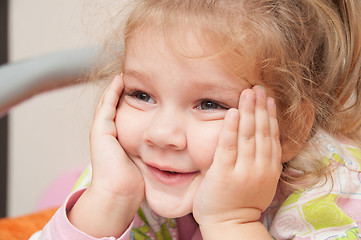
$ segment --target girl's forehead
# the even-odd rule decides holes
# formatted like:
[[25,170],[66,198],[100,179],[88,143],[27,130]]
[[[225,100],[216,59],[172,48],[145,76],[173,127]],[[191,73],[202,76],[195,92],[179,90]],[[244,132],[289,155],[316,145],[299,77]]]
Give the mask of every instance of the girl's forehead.
[[126,35],[125,54],[127,54],[127,48],[130,44],[136,47],[146,45],[152,47],[162,44],[169,49],[175,54],[184,57],[192,59],[216,59],[222,67],[238,76],[243,76],[246,67],[247,71],[258,72],[256,67],[257,65],[255,52],[252,47],[248,42],[247,38],[235,40],[221,31],[216,31],[204,26],[200,24],[194,24],[194,26],[184,25],[179,25],[171,27],[167,24],[164,26],[161,22],[148,19],[148,21],[129,31]]
[[138,29],[132,34],[130,38],[126,39],[125,46],[128,46],[129,44],[136,45],[142,45],[146,42],[150,42],[152,44],[158,44],[161,42],[167,45],[165,46],[173,51],[173,52],[185,57],[195,58],[212,57],[212,55],[216,55],[216,52],[220,52],[220,49],[216,49],[215,43],[208,40],[204,33],[202,35],[198,29],[182,29],[182,28],[171,30],[166,32],[159,29],[153,26],[149,26]]
[[196,59],[219,59],[224,65],[237,71],[237,69],[241,68],[245,65],[254,67],[256,66],[255,57],[250,49],[252,49],[251,45],[243,44],[236,44],[232,43],[221,36],[214,36],[203,29],[199,29],[198,27],[190,28],[181,27],[168,31],[164,31],[164,29],[158,28],[152,25],[148,25],[148,26],[137,29],[127,40],[125,44],[125,51],[127,51],[127,46],[131,45],[135,46],[141,46],[147,43],[151,43],[146,46],[151,47],[157,45],[162,44],[167,48],[177,55],[184,57]]
[[[251,85],[259,84],[259,79],[257,74],[254,70],[253,65],[243,60],[236,63],[229,53],[216,50],[205,41],[191,32],[186,32],[179,38],[174,35],[170,38],[165,37],[160,31],[152,31],[150,28],[143,31],[140,31],[129,40],[125,50],[126,51],[125,64],[127,68],[137,66],[138,69],[142,69],[142,63],[149,67],[148,62],[152,62],[153,65],[148,69],[151,71],[157,69],[158,65],[168,66],[172,69],[184,66],[191,73],[191,69],[198,68],[210,72],[224,72],[219,75],[226,75],[230,78],[247,80]],[[172,67],[168,64],[172,61],[175,65]],[[195,69],[194,73],[198,73]]]

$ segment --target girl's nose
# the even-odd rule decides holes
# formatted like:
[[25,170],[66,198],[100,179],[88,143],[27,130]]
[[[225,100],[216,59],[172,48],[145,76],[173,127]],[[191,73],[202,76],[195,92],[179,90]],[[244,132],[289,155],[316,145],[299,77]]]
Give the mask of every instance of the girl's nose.
[[185,131],[185,123],[180,115],[174,111],[158,110],[154,115],[149,126],[144,133],[144,139],[147,144],[155,146],[166,149],[175,150],[181,150],[185,149],[187,143]]

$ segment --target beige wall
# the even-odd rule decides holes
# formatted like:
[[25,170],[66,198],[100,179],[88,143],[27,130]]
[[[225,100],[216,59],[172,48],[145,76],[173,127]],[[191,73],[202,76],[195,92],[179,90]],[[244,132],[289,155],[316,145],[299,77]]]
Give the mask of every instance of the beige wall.
[[[93,109],[96,104],[94,100],[95,90],[81,86],[77,86],[42,94],[14,108],[10,113],[9,185],[8,208],[8,215],[13,216],[29,213],[34,211],[40,196],[53,180],[66,171],[80,165],[85,165],[89,163],[88,138],[88,132],[91,122]],[[10,0],[10,60],[13,61],[61,50],[83,47],[92,44],[91,36],[85,34],[83,23],[84,18],[83,5],[83,0]]]

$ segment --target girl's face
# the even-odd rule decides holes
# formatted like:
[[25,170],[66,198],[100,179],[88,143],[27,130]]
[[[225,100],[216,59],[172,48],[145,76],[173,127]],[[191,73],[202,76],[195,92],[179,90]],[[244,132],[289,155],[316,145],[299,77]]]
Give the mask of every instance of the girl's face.
[[[215,58],[189,58],[176,53],[169,47],[160,34],[138,34],[129,41],[126,50],[123,76],[125,88],[117,110],[116,123],[119,142],[131,159],[139,169],[144,178],[146,198],[152,209],[158,214],[165,217],[179,217],[192,212],[193,200],[199,186],[212,163],[219,135],[227,109],[231,108],[237,108],[240,94],[245,89],[251,87],[250,81],[255,83],[255,79],[248,69],[244,69],[244,78],[238,78],[222,66],[222,60]],[[187,48],[198,55],[204,51],[195,38],[187,37]]]

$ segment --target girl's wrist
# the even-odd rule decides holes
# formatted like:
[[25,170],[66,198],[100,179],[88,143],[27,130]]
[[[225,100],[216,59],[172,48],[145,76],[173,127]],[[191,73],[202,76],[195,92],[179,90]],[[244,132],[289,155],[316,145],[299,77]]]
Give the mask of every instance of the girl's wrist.
[[137,205],[137,203],[141,203],[144,197],[144,187],[141,183],[137,182],[137,184],[132,183],[127,184],[124,188],[124,184],[117,186],[113,183],[109,182],[108,180],[98,179],[93,179],[90,185],[87,190],[91,194],[96,196],[101,193],[105,197],[109,197],[112,201],[116,201],[125,202]]
[[135,201],[117,196],[108,191],[100,189],[95,189],[89,187],[78,200],[68,214],[69,221],[78,229],[93,237],[104,237],[108,236],[119,237],[124,233],[131,223],[140,205],[135,207]]
[[141,196],[135,192],[129,193],[130,192],[124,193],[120,193],[110,188],[104,188],[95,184],[91,184],[85,192],[90,198],[99,203],[103,203],[104,207],[109,207],[109,211],[115,212],[119,212],[121,216],[129,215],[129,219],[133,219],[139,208],[143,199],[143,196]]

